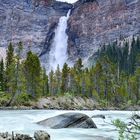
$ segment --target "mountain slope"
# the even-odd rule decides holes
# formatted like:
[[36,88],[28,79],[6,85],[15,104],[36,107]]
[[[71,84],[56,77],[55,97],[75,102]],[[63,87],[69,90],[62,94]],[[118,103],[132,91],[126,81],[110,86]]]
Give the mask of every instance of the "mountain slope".
[[67,32],[69,37],[69,43],[68,50],[70,58],[70,60],[74,60],[79,57],[84,58],[84,59],[94,54],[94,52],[98,50],[99,48],[105,44],[107,44],[116,40],[122,40],[126,38],[128,38],[134,35],[135,36],[140,34],[140,1],[138,0],[95,0],[92,2],[86,2],[90,0],[81,0],[81,2],[76,2],[75,7],[72,12],[71,16],[69,20],[69,27]]

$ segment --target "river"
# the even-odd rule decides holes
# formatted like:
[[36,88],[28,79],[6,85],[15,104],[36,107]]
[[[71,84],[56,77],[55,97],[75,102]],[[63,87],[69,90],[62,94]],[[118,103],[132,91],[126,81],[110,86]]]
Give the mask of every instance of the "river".
[[[11,111],[13,110],[9,111],[0,111],[0,132],[4,132],[7,131],[11,133],[13,131],[19,133],[26,133],[32,135],[33,135],[34,131],[39,130],[46,130],[51,136],[51,140],[94,140],[94,137],[97,136],[110,137],[116,140],[118,135],[116,130],[114,126],[110,124],[113,121],[111,120],[120,119],[123,121],[128,122],[130,121],[130,117],[135,113],[140,113],[140,110],[139,112],[121,111],[97,111],[99,110],[91,111],[69,111],[41,110],[19,110]],[[52,129],[46,128],[42,126],[37,125],[36,122],[40,121],[47,118],[52,117],[59,114],[65,113],[68,112],[77,112],[84,113],[91,117],[91,116],[99,114],[105,115],[106,119],[96,118],[93,119],[98,128],[99,129],[57,129]]]

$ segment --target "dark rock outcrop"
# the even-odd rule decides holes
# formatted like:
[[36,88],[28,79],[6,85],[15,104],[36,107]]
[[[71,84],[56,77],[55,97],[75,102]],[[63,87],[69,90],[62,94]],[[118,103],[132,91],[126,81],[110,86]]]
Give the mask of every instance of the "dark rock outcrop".
[[105,119],[105,116],[103,115],[94,115],[90,118],[100,118]]
[[73,5],[69,4],[64,2],[64,3],[56,1],[55,1],[52,6],[54,9],[60,11],[58,12],[67,13],[68,11],[68,10],[73,8]]
[[[50,4],[46,4],[45,0],[39,0],[41,1],[35,0],[0,0],[0,47],[7,47],[10,41],[12,41],[15,45],[16,47],[17,42],[22,41],[24,46],[24,51],[25,49],[23,56],[25,56],[26,52],[30,49],[34,52],[43,57],[43,53],[44,55],[49,49],[52,40],[54,36],[54,31],[60,17],[66,15],[69,9],[71,9],[73,5],[63,2],[58,2],[54,1]],[[42,57],[42,62],[46,61]]]
[[97,127],[92,120],[92,119],[87,116],[87,115],[79,113],[66,113],[61,115],[60,115],[44,120],[37,123],[40,125],[41,125],[55,129],[68,128],[97,128]]
[[46,4],[45,0],[8,0],[0,0],[0,46],[7,47],[10,41],[14,42],[15,46],[19,41],[22,41],[24,46],[24,52],[23,57],[30,48],[34,52],[38,54],[42,63],[46,64],[48,59],[46,54],[49,54],[51,44],[55,34],[54,32],[57,25],[60,17],[66,15],[69,9],[72,9],[71,15],[69,20],[68,25],[67,33],[69,37],[68,42],[68,50],[69,60],[74,61],[80,57],[86,59],[93,55],[102,45],[107,44],[116,40],[122,40],[130,37],[134,35],[140,35],[140,0],[80,0],[73,5],[64,2],[60,2],[54,1],[48,5]]
[[69,20],[68,27],[69,27],[67,31],[69,38],[68,45],[68,51],[70,59],[71,60],[76,60],[76,58],[80,57],[84,59],[86,59],[94,54],[100,47],[101,46],[117,40],[122,40],[126,38],[128,38],[134,35],[135,36],[140,35],[140,5],[140,1],[138,0],[80,0],[75,4],[75,8],[73,9]]
[[132,119],[136,119],[140,120],[140,115],[136,114],[132,116]]

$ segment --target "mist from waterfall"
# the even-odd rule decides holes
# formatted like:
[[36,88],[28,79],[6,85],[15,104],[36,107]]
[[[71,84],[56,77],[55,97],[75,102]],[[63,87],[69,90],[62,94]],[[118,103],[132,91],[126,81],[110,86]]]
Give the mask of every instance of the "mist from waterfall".
[[57,27],[55,31],[55,35],[51,48],[49,55],[49,67],[50,65],[49,69],[52,70],[56,70],[58,65],[58,63],[61,70],[64,64],[67,60],[68,55],[67,57],[67,55],[68,37],[66,33],[67,26],[67,22],[69,18],[70,14],[70,9],[69,12],[68,11],[67,16],[64,16],[59,19],[59,22]]

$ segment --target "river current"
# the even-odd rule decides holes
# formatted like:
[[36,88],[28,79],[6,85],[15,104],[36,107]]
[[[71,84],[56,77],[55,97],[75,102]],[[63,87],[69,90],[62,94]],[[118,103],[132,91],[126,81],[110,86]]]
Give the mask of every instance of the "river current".
[[[136,113],[140,114],[140,110],[139,112],[121,111],[97,111],[99,110],[91,111],[67,111],[47,110],[14,110],[16,111],[10,110],[12,111],[0,111],[0,132],[5,132],[7,131],[11,133],[13,131],[17,133],[24,133],[29,134],[33,136],[34,131],[39,130],[46,130],[51,136],[51,140],[93,140],[97,136],[109,137],[115,139],[113,140],[117,140],[118,134],[115,127],[111,124],[113,120],[118,119],[119,119],[125,122],[129,122],[130,121],[130,117],[135,113]],[[46,128],[42,126],[36,124],[36,122],[40,121],[47,118],[68,112],[77,112],[84,113],[90,117],[100,114],[105,115],[106,119],[98,118],[93,118],[93,120],[97,126],[99,128],[97,129],[80,129],[76,128],[72,129],[54,129]]]

